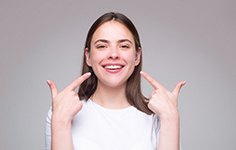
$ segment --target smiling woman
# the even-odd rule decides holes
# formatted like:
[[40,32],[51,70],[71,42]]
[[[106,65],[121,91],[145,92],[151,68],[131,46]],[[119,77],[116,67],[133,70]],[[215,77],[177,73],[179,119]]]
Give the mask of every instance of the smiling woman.
[[[103,15],[94,22],[89,31],[86,40],[84,50],[84,56],[82,70],[82,75],[62,91],[58,92],[55,83],[49,80],[48,81],[52,96],[52,108],[48,114],[46,126],[46,149],[61,150],[70,150],[74,149],[85,150],[165,150],[179,150],[179,115],[177,105],[179,92],[181,88],[185,83],[184,81],[178,83],[172,92],[167,90],[149,75],[142,71],[142,59],[141,46],[138,33],[132,22],[123,14],[111,12]],[[140,83],[141,75],[153,86],[154,90],[149,99],[143,96]],[[79,86],[78,95],[75,90]]]

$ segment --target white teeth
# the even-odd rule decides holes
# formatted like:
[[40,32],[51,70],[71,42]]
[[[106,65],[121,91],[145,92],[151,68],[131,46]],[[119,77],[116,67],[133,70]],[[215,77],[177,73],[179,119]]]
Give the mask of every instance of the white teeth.
[[105,66],[106,69],[118,69],[122,68],[122,66],[116,65],[108,65],[110,66]]

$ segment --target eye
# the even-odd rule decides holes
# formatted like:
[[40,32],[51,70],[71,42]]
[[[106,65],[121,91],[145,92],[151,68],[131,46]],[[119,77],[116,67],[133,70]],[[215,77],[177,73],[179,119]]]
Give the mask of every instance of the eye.
[[129,49],[131,47],[127,44],[122,44],[120,47],[123,49]]
[[107,48],[107,46],[102,44],[96,45],[96,48],[99,49],[103,49]]

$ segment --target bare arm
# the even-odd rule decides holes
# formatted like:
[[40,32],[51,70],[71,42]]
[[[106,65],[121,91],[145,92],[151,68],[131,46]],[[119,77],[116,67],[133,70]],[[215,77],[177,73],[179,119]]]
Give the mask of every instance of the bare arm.
[[160,134],[159,141],[158,150],[179,150],[180,146],[179,137],[180,133],[179,126],[179,117],[176,113],[176,116],[171,117],[167,118],[161,118],[160,121],[160,131],[159,129]]
[[71,131],[71,122],[63,122],[58,119],[55,118],[57,117],[52,116],[51,129],[51,150],[73,150],[72,134]]
[[149,100],[148,106],[154,113],[160,117],[160,126],[159,137],[158,146],[158,150],[179,150],[180,148],[179,136],[180,132],[179,128],[179,122],[178,101],[178,97],[180,90],[183,85],[185,85],[185,81],[182,81],[177,84],[175,88],[171,93],[167,90],[159,83],[146,73],[141,71],[141,75],[153,86],[154,90]]

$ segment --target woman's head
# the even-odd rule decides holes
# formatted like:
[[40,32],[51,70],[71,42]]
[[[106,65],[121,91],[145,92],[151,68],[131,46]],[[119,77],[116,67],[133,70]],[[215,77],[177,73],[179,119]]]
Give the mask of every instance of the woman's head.
[[[125,83],[126,96],[130,104],[147,113],[151,113],[147,107],[144,101],[145,97],[142,95],[141,90],[140,80],[141,80],[140,72],[142,68],[142,64],[141,45],[138,33],[134,25],[125,15],[118,13],[111,12],[103,15],[95,21],[89,30],[86,38],[84,50],[85,50],[84,54],[82,70],[82,75],[86,72],[91,72],[92,74],[90,78],[83,83],[80,87],[79,91],[79,95],[81,99],[88,99],[95,91],[97,87],[98,81],[97,75],[99,71],[92,65],[93,59],[91,58],[95,52],[94,48],[100,52],[95,54],[98,55],[96,56],[105,54],[103,47],[113,42],[108,40],[102,36],[98,41],[101,42],[102,49],[94,44],[96,42],[96,37],[100,35],[104,35],[103,29],[107,31],[110,26],[114,25],[114,30],[118,27],[117,31],[114,31],[114,34],[118,34],[119,27],[122,28],[120,32],[125,34],[125,38],[122,38],[121,44],[119,43],[117,44],[120,49],[124,49],[126,44],[129,45],[129,49],[133,50],[133,52],[135,59],[133,59],[134,65],[132,65],[132,59],[125,59],[119,63],[120,67],[124,67],[122,65],[131,64],[129,69],[125,69],[130,71],[130,72],[125,80],[126,84]],[[124,57],[128,56],[128,53],[121,52]],[[110,49],[115,48],[114,43],[112,48],[110,45]],[[109,54],[109,56],[113,54]],[[113,32],[112,30],[109,31]],[[103,61],[100,62],[103,63]]]

